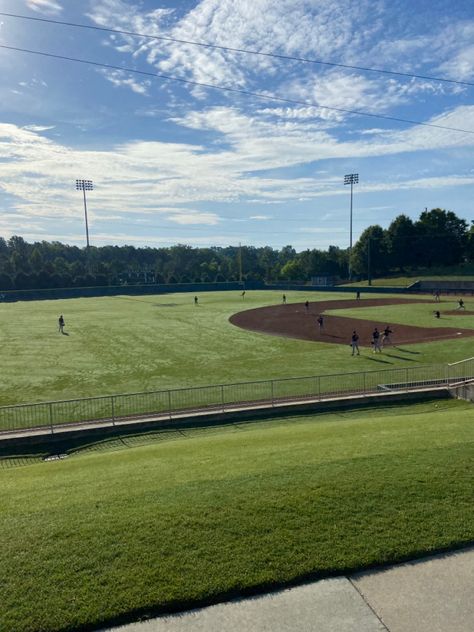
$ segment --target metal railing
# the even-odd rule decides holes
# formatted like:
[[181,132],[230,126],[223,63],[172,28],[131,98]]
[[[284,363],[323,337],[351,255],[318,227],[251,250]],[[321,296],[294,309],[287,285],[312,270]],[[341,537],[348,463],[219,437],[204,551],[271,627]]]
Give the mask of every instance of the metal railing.
[[406,391],[424,387],[447,386],[474,378],[474,357],[452,364],[422,365],[418,366],[293,378],[280,379],[135,393],[0,407],[0,435],[4,433],[37,431],[54,433],[55,429],[68,425],[94,424],[113,425],[134,419],[154,417],[170,420],[197,412],[228,411],[233,409],[260,406],[276,406],[284,402],[312,400],[319,401],[326,399],[392,391]]

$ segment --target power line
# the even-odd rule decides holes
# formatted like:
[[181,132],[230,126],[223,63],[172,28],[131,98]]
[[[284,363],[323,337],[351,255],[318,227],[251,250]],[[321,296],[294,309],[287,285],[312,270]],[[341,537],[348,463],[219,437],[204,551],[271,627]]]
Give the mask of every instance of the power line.
[[64,21],[0,12],[1,16],[11,17],[15,18],[78,28],[151,39],[191,45],[200,47],[260,56],[288,61],[295,61],[309,64],[322,65],[360,71],[377,73],[403,77],[420,79],[468,86],[473,87],[474,83],[466,81],[450,79],[427,75],[422,75],[361,66],[345,64],[302,57],[231,47],[220,45],[176,38],[168,36],[160,36],[130,31]]
[[308,107],[316,107],[322,109],[360,116],[434,128],[468,134],[474,134],[474,130],[468,130],[397,117],[323,105],[314,102],[292,99],[251,91],[190,80],[148,71],[143,71],[115,65],[72,57],[5,45],[0,45],[0,48],[14,51],[27,53],[60,60],[74,62],[114,70],[172,81],[178,82],[189,85],[224,91],[247,96],[251,96],[262,99],[295,105],[302,105]]

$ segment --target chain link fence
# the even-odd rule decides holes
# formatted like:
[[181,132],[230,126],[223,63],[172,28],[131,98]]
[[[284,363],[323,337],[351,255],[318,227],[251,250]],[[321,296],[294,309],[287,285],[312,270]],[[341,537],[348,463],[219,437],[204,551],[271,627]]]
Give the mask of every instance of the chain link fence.
[[259,406],[276,406],[281,403],[295,401],[321,401],[327,399],[385,392],[406,391],[425,387],[448,386],[474,379],[474,357],[452,364],[423,365],[414,367],[398,368],[305,377],[269,380],[126,394],[0,407],[0,433],[43,431],[53,432],[63,425],[98,424],[113,425],[127,420],[153,417],[170,419],[198,412],[226,411],[234,409]]

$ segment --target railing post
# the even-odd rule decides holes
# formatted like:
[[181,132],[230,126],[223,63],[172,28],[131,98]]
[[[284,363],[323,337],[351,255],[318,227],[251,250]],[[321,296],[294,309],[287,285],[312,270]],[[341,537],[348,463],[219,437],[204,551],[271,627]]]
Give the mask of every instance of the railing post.
[[55,434],[54,433],[53,414],[52,403],[49,403],[49,410],[50,424],[51,434]]
[[171,390],[168,390],[168,401],[169,417],[170,421],[172,418],[172,412],[171,395]]
[[367,390],[366,389],[366,373],[364,370],[363,375],[363,395],[366,395]]
[[111,411],[112,421],[112,425],[115,426],[115,411],[114,396],[112,396],[110,397],[111,403]]
[[225,412],[224,395],[224,385],[221,385],[221,402],[222,410],[223,414]]
[[321,378],[322,377],[318,376],[318,398],[320,402],[321,400]]
[[405,368],[405,378],[406,386],[405,390],[409,390],[409,385],[408,387],[409,379],[408,372],[408,368]]
[[271,380],[270,385],[271,383],[271,402],[273,408],[275,404],[274,399],[274,380]]

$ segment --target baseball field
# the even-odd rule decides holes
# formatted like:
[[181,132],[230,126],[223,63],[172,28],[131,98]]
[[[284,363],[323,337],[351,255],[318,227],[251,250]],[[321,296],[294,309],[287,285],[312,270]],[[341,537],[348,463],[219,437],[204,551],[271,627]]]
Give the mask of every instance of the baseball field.
[[[136,297],[126,296],[12,303],[0,303],[0,335],[2,347],[2,370],[0,378],[0,405],[23,403],[266,379],[316,375],[443,362],[453,362],[472,356],[472,339],[469,334],[474,330],[474,299],[466,298],[466,309],[458,312],[456,297],[446,297],[437,305],[428,297],[415,297],[408,303],[392,304],[407,298],[382,295],[356,301],[343,294],[286,292],[287,304],[283,306],[281,292],[248,291],[243,300],[239,292],[202,293],[196,306],[190,293]],[[255,318],[251,328],[243,328],[228,320],[240,312],[259,308],[271,308],[272,318],[293,320],[293,330],[255,329]],[[371,352],[368,331],[375,325],[382,329],[388,324],[392,327],[394,347],[375,357]],[[360,330],[362,351],[358,358],[350,357],[349,342],[353,328]],[[59,334],[57,323],[60,314],[64,314],[66,335]],[[325,329],[320,333],[315,319],[323,309]],[[407,341],[407,326],[422,328]],[[259,314],[257,327],[266,324]],[[432,313],[440,309],[440,318],[436,319]],[[341,318],[336,330],[332,330],[334,323]],[[374,299],[380,299],[381,303],[374,306]],[[304,305],[307,299],[310,305],[307,311]]]
[[[72,448],[54,461],[26,454],[0,460],[0,629],[12,632],[56,632],[99,629],[114,624],[292,584],[296,582],[407,559],[474,542],[474,514],[472,492],[474,457],[474,408],[467,401],[433,400],[421,402],[277,418],[196,429],[162,430],[93,442],[85,448]],[[472,356],[474,317],[469,299],[460,311],[454,297],[436,304],[426,296],[405,303],[396,296],[376,296],[358,301],[339,294],[286,292],[286,305],[278,292],[221,293],[200,294],[197,306],[188,294],[0,304],[0,332],[2,343],[1,404],[7,404],[169,388],[459,361]],[[375,356],[370,345],[370,332],[375,325],[393,329],[392,344]],[[361,333],[361,356],[352,357],[349,342],[354,327]],[[57,331],[58,315],[64,314],[65,333]],[[323,314],[323,330],[316,322]]]

